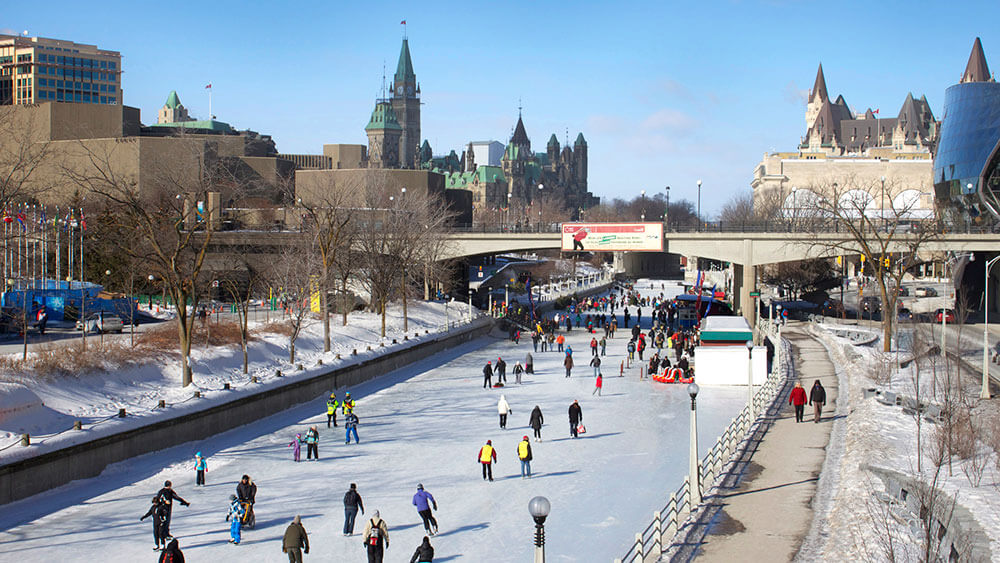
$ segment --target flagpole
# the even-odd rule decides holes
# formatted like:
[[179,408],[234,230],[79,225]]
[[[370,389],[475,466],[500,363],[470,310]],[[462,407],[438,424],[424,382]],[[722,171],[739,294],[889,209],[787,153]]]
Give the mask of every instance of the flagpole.
[[61,266],[60,245],[59,212],[58,206],[56,207],[55,226],[55,232],[56,236],[55,241],[55,270],[56,288],[61,287]]

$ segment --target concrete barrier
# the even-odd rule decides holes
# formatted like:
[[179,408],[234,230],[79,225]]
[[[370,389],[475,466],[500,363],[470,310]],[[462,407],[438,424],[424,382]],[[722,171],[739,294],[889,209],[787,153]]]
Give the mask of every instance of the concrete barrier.
[[148,424],[144,426],[0,466],[0,505],[26,498],[76,480],[97,476],[110,464],[188,442],[207,438],[228,430],[252,423],[324,395],[332,389],[358,385],[486,334],[493,325],[492,319],[482,317],[464,330],[456,330],[428,342],[293,382],[277,389],[273,388],[196,412]]

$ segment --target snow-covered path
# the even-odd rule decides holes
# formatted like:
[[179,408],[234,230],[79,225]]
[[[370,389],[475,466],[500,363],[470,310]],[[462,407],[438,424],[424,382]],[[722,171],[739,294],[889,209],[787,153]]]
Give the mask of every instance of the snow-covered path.
[[[366,520],[359,515],[354,538],[343,537],[343,493],[356,481],[368,515],[377,509],[388,522],[391,546],[386,561],[408,560],[424,533],[411,498],[419,481],[438,499],[440,534],[432,540],[438,561],[525,561],[531,558],[533,526],[526,502],[536,494],[549,497],[553,509],[546,526],[548,558],[553,561],[608,561],[621,554],[681,480],[687,468],[689,403],[684,386],[668,386],[637,380],[637,369],[624,378],[606,377],[603,398],[591,397],[594,381],[589,363],[589,336],[582,329],[568,333],[577,365],[572,379],[563,378],[562,353],[535,353],[536,375],[526,377],[522,386],[513,385],[512,366],[532,347],[528,338],[519,345],[486,337],[351,390],[358,402],[360,445],[344,445],[342,428],[326,430],[324,398],[207,440],[184,445],[110,466],[100,477],[74,483],[24,501],[0,507],[0,561],[83,559],[123,561],[153,560],[151,524],[138,520],[166,478],[192,507],[175,506],[172,529],[189,561],[218,560],[282,561],[280,537],[293,516],[300,513],[313,546],[307,561],[366,561],[359,534]],[[738,387],[704,388],[699,396],[700,443],[703,454],[745,402],[745,390]],[[229,496],[241,474],[249,473],[258,484],[257,529],[245,531],[242,546],[229,545],[225,515]],[[500,391],[482,389],[482,365],[500,355],[507,361],[510,386],[504,390],[513,412],[506,431],[498,428],[496,404]],[[546,420],[542,443],[532,442],[534,478],[521,480],[515,446],[523,435],[532,435],[526,423],[533,406],[540,405]],[[288,441],[314,423],[320,426],[322,461],[293,463]],[[476,455],[488,438],[499,451],[494,484],[482,481]],[[577,440],[568,438],[567,407],[579,398],[589,433]],[[609,342],[604,375],[617,375],[626,340],[622,335]],[[200,449],[208,459],[207,487],[195,489],[192,454]]]

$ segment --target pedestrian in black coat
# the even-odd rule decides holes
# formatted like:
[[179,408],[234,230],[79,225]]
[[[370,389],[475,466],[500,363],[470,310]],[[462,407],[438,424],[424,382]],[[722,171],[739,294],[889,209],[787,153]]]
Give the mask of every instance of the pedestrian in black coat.
[[578,426],[582,420],[582,410],[577,401],[575,400],[568,410],[569,419],[571,435],[574,438],[578,437]]
[[534,437],[536,441],[541,442],[541,428],[544,421],[542,413],[539,406],[536,405],[530,414],[529,425],[534,430]]
[[814,423],[818,423],[821,419],[822,409],[826,401],[826,393],[824,388],[821,384],[819,380],[816,380],[810,392],[809,404],[814,406]]
[[161,554],[159,559],[159,563],[184,563],[185,560],[183,554],[180,549],[178,544],[178,540],[173,539],[167,547]]
[[502,359],[498,357],[494,372],[498,379],[498,383],[502,382],[506,382],[505,372],[506,368],[506,363]]
[[421,544],[417,548],[412,557],[409,563],[430,563],[433,561],[434,551],[433,547],[430,545],[428,536],[424,536]]
[[493,370],[492,365],[489,360],[483,369],[484,381],[483,388],[488,388],[492,387],[492,380]]
[[191,505],[187,501],[180,497],[172,488],[172,483],[168,480],[164,482],[164,486],[157,494],[161,503],[165,504],[167,512],[166,524],[164,530],[164,538],[170,538],[169,528],[172,516],[172,505],[174,500],[176,500],[182,505],[186,507]]
[[151,506],[145,515],[139,518],[141,521],[148,517],[152,517],[152,523],[154,540],[155,544],[154,548],[156,550],[167,547],[166,534],[168,516],[168,512],[166,507],[160,500],[159,496],[153,497]]

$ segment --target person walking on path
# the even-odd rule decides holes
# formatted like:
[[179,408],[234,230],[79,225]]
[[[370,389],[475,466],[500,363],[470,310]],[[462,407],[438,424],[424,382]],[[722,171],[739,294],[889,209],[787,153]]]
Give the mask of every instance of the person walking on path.
[[492,468],[492,463],[497,462],[497,456],[494,448],[493,448],[491,440],[487,440],[486,444],[480,449],[478,459],[482,466],[483,479],[491,482],[493,481]]
[[534,437],[537,442],[541,442],[541,430],[544,421],[542,413],[539,406],[536,405],[530,414],[529,425],[534,430]]
[[506,363],[499,356],[494,371],[497,378],[497,383],[502,383],[500,382],[506,383],[505,370],[506,372]]
[[349,490],[344,496],[345,516],[345,521],[343,529],[344,536],[351,536],[353,533],[355,520],[359,510],[364,515],[364,509],[362,499],[357,490],[357,485],[351,482]]
[[500,426],[501,430],[506,428],[507,416],[512,412],[508,403],[505,397],[502,393],[498,401],[497,408],[499,416]]
[[532,343],[533,349],[537,354],[538,351],[538,344],[541,339],[537,331],[532,331],[531,336]]
[[529,351],[526,355],[524,367],[526,374],[534,374],[533,363],[533,356]]
[[598,356],[598,342],[596,338],[592,338],[590,345],[591,350],[594,357]]
[[605,357],[606,353],[606,337],[602,337],[599,342],[600,348],[600,355]]
[[796,381],[795,385],[790,394],[789,403],[790,404],[794,405],[795,417],[796,424],[803,422],[804,414],[804,406],[807,401],[806,393],[800,381]]
[[366,547],[368,558],[368,563],[382,563],[383,560],[384,550],[389,548],[389,538],[386,522],[380,518],[379,511],[376,510],[372,517],[366,525],[364,532],[364,544]]
[[532,459],[532,452],[528,436],[523,436],[522,441],[518,443],[517,450],[518,456],[521,463],[521,477],[524,479],[531,476],[531,470],[530,463]]
[[318,451],[318,430],[316,426],[312,426],[307,432],[305,440],[307,447],[307,460],[312,460],[314,455],[316,460],[319,460]]
[[627,357],[630,362],[634,361],[634,357],[636,345],[634,340],[630,340],[627,344],[626,348],[627,350]]
[[592,358],[590,362],[590,366],[592,366],[594,370],[594,376],[599,378],[600,372],[601,361],[600,357],[595,355]]
[[424,536],[421,544],[419,545],[411,558],[410,563],[433,563],[434,550],[429,541],[428,537]]
[[513,371],[517,385],[522,383],[521,378],[524,372],[524,370],[520,362],[516,362]]
[[572,349],[571,345],[567,344],[564,350],[566,355],[572,357],[573,353],[573,349]]
[[578,426],[582,421],[582,410],[576,399],[571,405],[568,410],[571,437],[576,438],[578,437]]
[[591,395],[597,394],[600,398],[603,385],[603,376],[599,373],[598,373],[595,380],[595,388]]
[[438,524],[431,511],[431,505],[435,511],[438,509],[436,501],[432,495],[424,489],[423,485],[418,483],[417,487],[417,491],[412,500],[412,504],[417,507],[418,513],[421,516],[425,530],[430,535],[436,535],[438,528]]
[[565,337],[561,334],[559,334],[556,338],[556,340],[558,352],[563,352],[564,350]]
[[301,445],[303,441],[301,434],[297,434],[294,440],[288,444],[289,447],[293,447],[293,458],[295,462],[299,462],[301,454]]
[[159,496],[154,496],[152,500],[152,504],[147,513],[140,518],[141,521],[148,517],[152,517],[152,528],[154,540],[154,551],[159,550],[166,547],[167,543],[166,536],[169,515],[166,507],[161,501]]
[[488,361],[483,369],[484,381],[483,388],[486,389],[492,387],[492,380],[493,370],[491,362],[492,361]]
[[565,378],[571,377],[571,372],[574,365],[573,360],[571,355],[566,355],[564,361],[564,365],[566,372]]
[[357,427],[359,423],[359,420],[356,414],[352,411],[345,417],[345,430],[346,436],[345,444],[350,444],[351,436],[353,435],[355,443],[359,443],[359,440],[357,432]]
[[196,453],[195,458],[196,482],[196,486],[205,486],[205,474],[208,470],[206,460],[202,457],[202,453],[200,451]]
[[334,427],[337,426],[336,416],[336,412],[339,405],[339,402],[336,397],[335,393],[331,393],[330,396],[326,402],[328,422],[327,423],[329,429],[331,426],[331,422]]
[[826,401],[826,392],[819,380],[817,378],[810,392],[809,399],[809,404],[814,406],[814,423],[819,423],[822,417],[822,409]]
[[297,514],[284,532],[282,543],[282,551],[288,555],[289,563],[302,563],[303,549],[305,554],[309,554],[309,543],[306,531],[301,523],[301,517]]
[[161,553],[158,563],[184,563],[185,559],[179,547],[178,540],[176,539],[172,539],[165,549]]
[[165,526],[163,530],[163,537],[166,539],[172,539],[169,530],[172,517],[172,509],[173,501],[176,500],[183,506],[187,507],[191,505],[182,498],[173,490],[171,481],[168,480],[164,482],[164,487],[159,491],[157,495],[162,503],[166,506],[167,513]]

